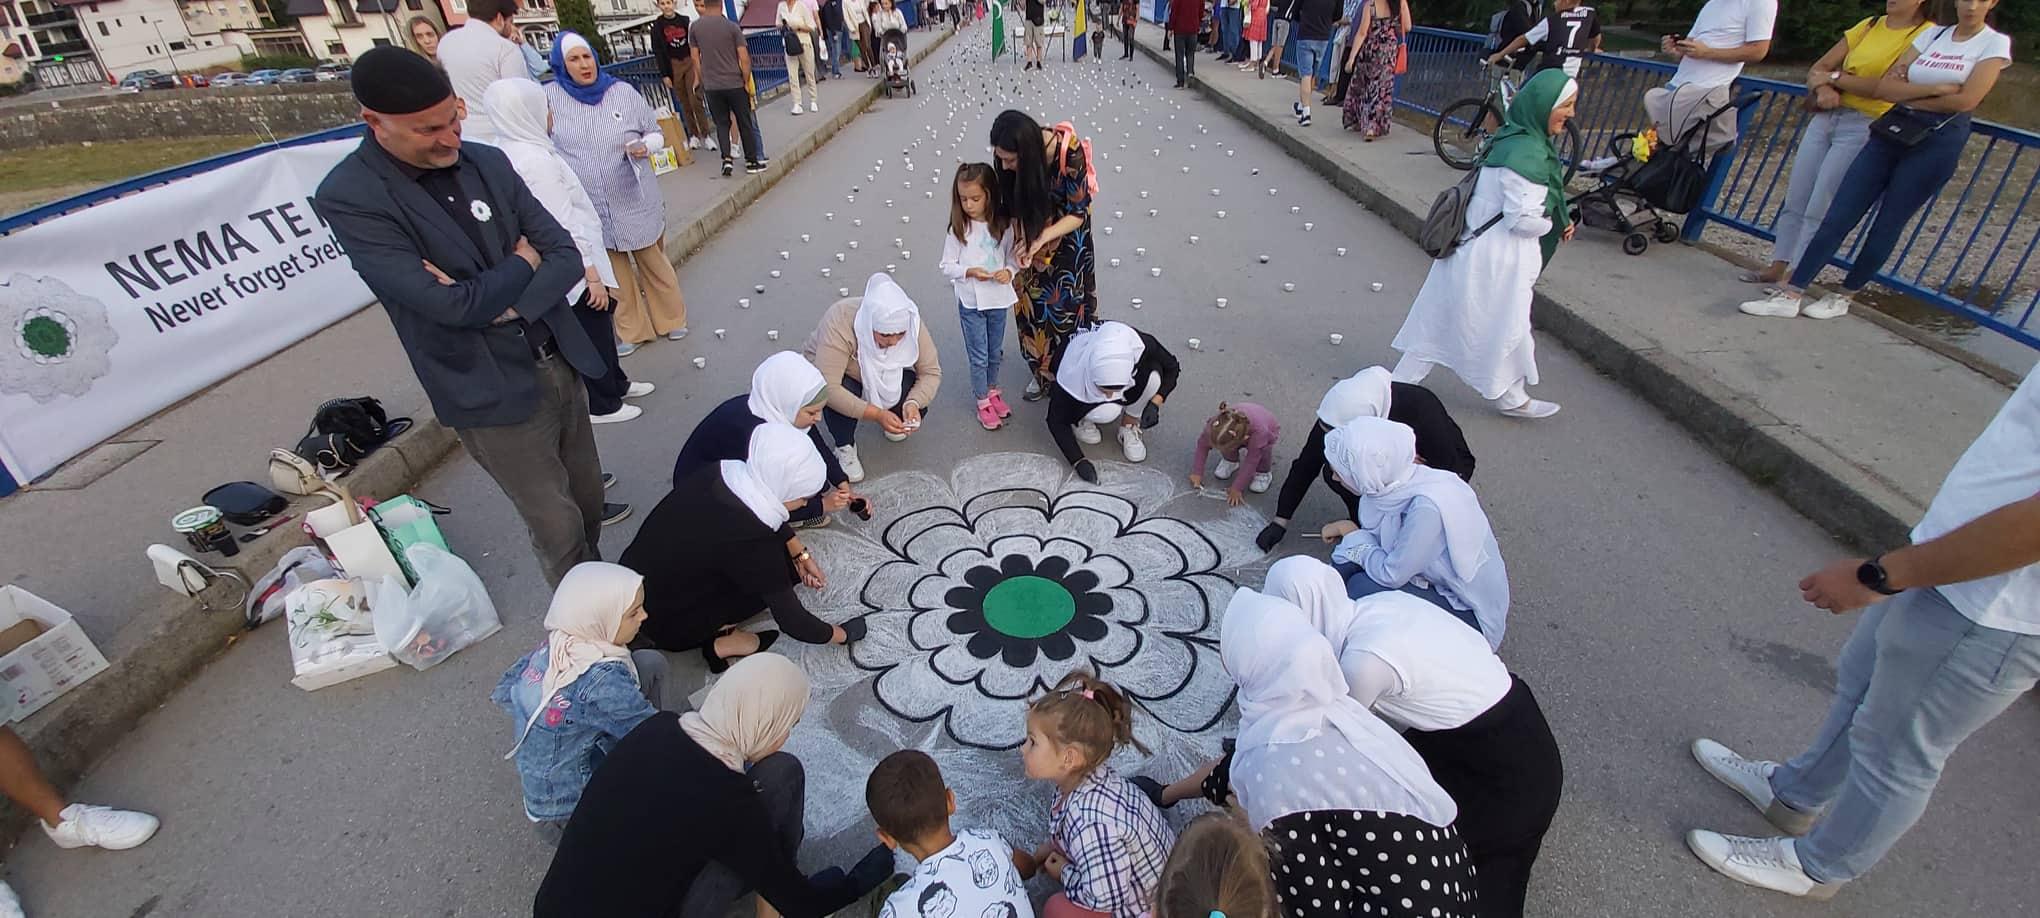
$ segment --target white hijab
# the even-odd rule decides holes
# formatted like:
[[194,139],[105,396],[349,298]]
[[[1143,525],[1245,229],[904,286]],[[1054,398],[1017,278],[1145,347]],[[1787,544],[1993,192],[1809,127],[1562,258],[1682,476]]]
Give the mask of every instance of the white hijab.
[[767,652],[750,655],[736,662],[710,689],[699,711],[682,714],[679,727],[698,745],[738,773],[783,743],[802,717],[810,698],[810,681],[803,671],[787,657]]
[[797,351],[780,351],[766,358],[754,371],[747,406],[751,414],[767,422],[793,425],[800,411],[821,399],[827,384],[820,372]]
[[[1237,685],[1241,722],[1232,782],[1257,829],[1288,813],[1327,810],[1383,809],[1396,789],[1409,798],[1413,815],[1435,826],[1447,826],[1457,817],[1456,803],[1435,781],[1422,759],[1400,734],[1348,695],[1348,684],[1330,646],[1290,603],[1244,588],[1234,593],[1221,628],[1221,658]],[[1368,780],[1323,780],[1315,752],[1354,756],[1370,765],[1392,788],[1377,786],[1390,793],[1371,793]],[[1311,743],[1313,755],[1269,755],[1269,747]],[[1251,757],[1254,767],[1239,767]]]
[[1056,374],[1056,382],[1069,394],[1085,404],[1099,404],[1112,400],[1102,389],[1106,387],[1126,388],[1133,384],[1134,369],[1144,352],[1144,343],[1135,329],[1123,323],[1107,321],[1090,330],[1079,333],[1070,339]]
[[549,662],[540,687],[539,700],[521,730],[516,743],[504,758],[512,758],[555,693],[576,681],[594,666],[605,661],[620,661],[628,667],[634,679],[638,676],[628,650],[614,641],[627,612],[635,605],[643,584],[643,576],[621,565],[603,562],[582,562],[574,567],[560,580],[543,623],[548,632]]
[[[903,371],[914,366],[919,360],[919,308],[887,273],[871,274],[853,321],[853,326],[860,379],[867,401],[883,408],[889,408],[901,401]],[[882,349],[875,343],[874,334],[905,334],[897,344]]]
[[785,524],[791,515],[783,502],[814,496],[825,484],[826,468],[809,437],[790,425],[767,421],[754,429],[749,440],[746,461],[724,460],[720,463],[721,476],[726,485],[767,528],[776,529]]
[[1392,400],[1392,377],[1389,371],[1379,366],[1362,369],[1352,377],[1340,381],[1330,388],[1322,399],[1316,413],[1319,420],[1332,428],[1340,427],[1359,417],[1384,418],[1388,416]]
[[1328,433],[1325,443],[1326,459],[1337,474],[1359,494],[1357,524],[1375,533],[1379,545],[1394,546],[1403,515],[1412,499],[1422,495],[1437,507],[1443,519],[1448,560],[1460,579],[1470,581],[1488,560],[1492,534],[1490,524],[1472,488],[1456,475],[1416,463],[1415,432],[1405,424],[1363,416]]
[[1356,602],[1348,596],[1344,578],[1331,566],[1310,556],[1296,555],[1278,561],[1268,569],[1263,588],[1265,594],[1295,605],[1307,623],[1330,643],[1335,657],[1343,656],[1348,632],[1360,615]]

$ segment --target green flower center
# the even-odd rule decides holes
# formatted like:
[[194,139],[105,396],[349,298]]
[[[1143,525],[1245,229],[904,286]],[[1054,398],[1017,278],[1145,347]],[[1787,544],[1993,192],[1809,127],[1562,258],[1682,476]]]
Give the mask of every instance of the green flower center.
[[46,316],[37,316],[25,322],[21,331],[22,340],[32,352],[44,357],[60,357],[71,351],[71,337],[62,324]]
[[998,632],[1015,638],[1036,639],[1058,633],[1073,620],[1076,609],[1075,599],[1068,590],[1053,580],[1033,575],[1024,575],[1007,579],[993,586],[986,594],[983,601],[983,613],[988,624]]

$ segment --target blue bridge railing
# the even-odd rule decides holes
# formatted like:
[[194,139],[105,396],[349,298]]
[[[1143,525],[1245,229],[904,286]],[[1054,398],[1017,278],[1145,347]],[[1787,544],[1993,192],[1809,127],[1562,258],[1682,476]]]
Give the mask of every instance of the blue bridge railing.
[[[2036,251],[2040,236],[2040,134],[1978,120],[1956,175],[1912,222],[1901,246],[1875,278],[1882,285],[2040,350],[2040,271]],[[1739,142],[1718,158],[1709,195],[1685,221],[1685,237],[1696,241],[1709,223],[1767,242],[1775,240],[1774,224],[1784,205],[1789,174],[1807,118],[1801,106],[1804,86],[1747,76],[1737,83],[1736,94],[1756,93],[1759,101],[1741,112]],[[1668,64],[1597,54],[1582,68],[1579,111],[1575,121],[1588,156],[1603,155],[1617,135],[1635,132],[1646,123],[1641,101],[1644,91],[1664,83],[1675,70]],[[1420,27],[1410,36],[1409,69],[1397,86],[1397,105],[1433,116],[1456,100],[1484,95],[1487,84],[1480,65],[1485,35]],[[1833,262],[1849,268],[1860,244],[1860,227]]]

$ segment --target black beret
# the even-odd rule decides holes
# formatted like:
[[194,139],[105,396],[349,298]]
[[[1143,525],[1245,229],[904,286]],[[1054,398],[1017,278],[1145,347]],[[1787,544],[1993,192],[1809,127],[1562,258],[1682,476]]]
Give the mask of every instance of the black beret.
[[379,46],[361,55],[352,66],[351,83],[355,99],[367,110],[383,114],[398,115],[415,113],[437,105],[454,94],[447,76],[427,59],[407,49],[394,46]]

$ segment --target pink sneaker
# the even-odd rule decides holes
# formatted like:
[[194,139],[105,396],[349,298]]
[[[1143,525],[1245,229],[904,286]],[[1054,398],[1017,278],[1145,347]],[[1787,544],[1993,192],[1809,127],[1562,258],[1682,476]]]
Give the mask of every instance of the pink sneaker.
[[1009,406],[1004,402],[1001,391],[997,386],[989,389],[988,399],[989,405],[1000,419],[1009,417],[1011,413]]
[[996,430],[1002,426],[1002,422],[991,399],[977,401],[977,417],[982,427],[986,430]]

